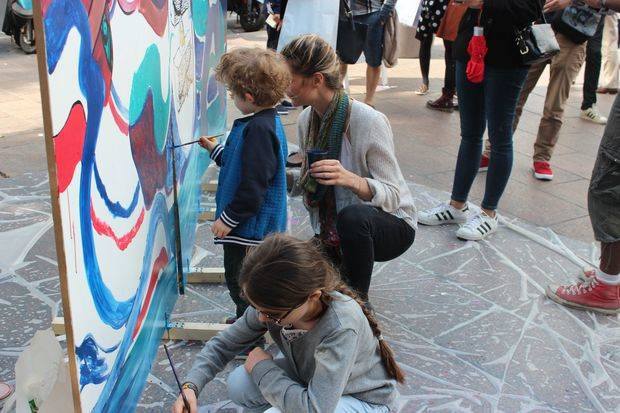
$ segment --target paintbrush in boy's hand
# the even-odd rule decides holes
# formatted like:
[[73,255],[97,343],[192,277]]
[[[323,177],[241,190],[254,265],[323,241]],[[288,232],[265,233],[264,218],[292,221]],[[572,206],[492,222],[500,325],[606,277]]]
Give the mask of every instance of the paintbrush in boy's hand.
[[[193,144],[201,142],[200,141],[200,139],[178,145],[174,145],[171,147],[175,149],[177,148]],[[221,133],[221,134],[209,136],[205,136],[207,139],[212,141],[215,142],[217,138],[223,136],[224,134],[225,133]]]

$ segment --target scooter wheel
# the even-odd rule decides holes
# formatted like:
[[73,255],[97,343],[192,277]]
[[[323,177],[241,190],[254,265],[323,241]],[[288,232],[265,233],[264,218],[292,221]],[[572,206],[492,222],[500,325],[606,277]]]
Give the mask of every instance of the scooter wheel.
[[24,53],[28,54],[32,54],[36,52],[34,29],[32,20],[28,20],[28,22],[20,29],[19,34],[19,41],[16,41]]

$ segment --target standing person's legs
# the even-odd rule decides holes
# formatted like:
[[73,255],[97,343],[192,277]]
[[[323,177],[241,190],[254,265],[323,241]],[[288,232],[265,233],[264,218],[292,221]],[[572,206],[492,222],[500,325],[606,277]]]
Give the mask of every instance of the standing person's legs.
[[480,163],[482,144],[482,139],[486,125],[484,88],[483,84],[476,84],[469,81],[466,76],[466,64],[457,60],[456,65],[456,87],[460,106],[459,110],[461,130],[461,139],[452,189],[452,205],[460,210],[466,202]]
[[488,172],[486,179],[485,194],[481,205],[484,210],[496,210],[500,199],[508,182],[512,168],[513,158],[513,131],[512,127],[515,114],[515,110],[524,81],[529,72],[527,68],[506,69],[487,67],[484,82],[484,94],[489,138],[491,145],[491,153]]
[[600,92],[606,92],[617,93],[618,87],[619,66],[618,51],[618,19],[616,14],[606,16],[603,30],[602,51],[603,58],[602,69],[602,75],[600,81]]
[[383,55],[384,27],[381,21],[379,12],[375,12],[365,16],[365,21],[367,25],[367,35],[364,47],[364,55],[367,63],[366,78],[366,89],[365,104],[374,105],[374,96],[379,83],[381,67]]
[[403,254],[413,244],[415,237],[415,230],[404,220],[377,208],[361,204],[348,206],[339,212],[337,222],[337,230],[340,238],[343,264],[343,272],[350,286],[359,293],[361,298],[367,302],[374,262],[389,261]]
[[445,62],[444,85],[441,96],[437,100],[427,102],[427,108],[437,110],[448,112],[451,112],[455,109],[454,96],[456,92],[455,77],[455,61],[452,54],[452,48],[453,42],[444,40],[445,54]]
[[[546,61],[544,62],[540,62],[531,66],[528,71],[525,81],[520,93],[515,110],[514,120],[512,126],[513,134],[516,130],[525,105],[530,94],[536,86],[546,66],[551,62]],[[485,141],[484,156],[489,157],[491,150],[491,146],[489,141],[487,138]]]
[[367,65],[366,74],[366,94],[364,103],[374,107],[374,98],[380,79],[381,70],[381,66],[375,67]]
[[225,280],[231,297],[236,306],[236,317],[240,318],[248,307],[248,304],[240,296],[240,288],[238,280],[242,264],[247,252],[247,247],[239,245],[226,243],[224,246],[224,258]]
[[456,82],[455,78],[456,62],[453,55],[453,42],[445,40],[443,41],[445,50],[444,58],[445,62],[444,83],[444,90],[453,94],[456,92]]
[[605,20],[602,18],[598,25],[594,36],[587,41],[586,46],[585,72],[584,76],[583,93],[583,97],[581,106],[581,110],[585,110],[593,107],[597,103],[596,94],[601,69],[602,55],[601,50],[604,25]]
[[605,132],[601,141],[588,192],[588,210],[596,239],[601,242],[601,254],[600,265],[593,276],[582,282],[564,286],[551,285],[547,287],[547,294],[552,300],[567,306],[597,311],[609,314],[615,314],[620,312],[620,164],[617,160],[620,149],[620,97],[616,97]]
[[536,141],[534,145],[534,161],[548,162],[551,158],[554,146],[557,142],[562,123],[565,104],[569,96],[571,87],[585,59],[585,44],[575,44],[560,33],[556,33],[556,37],[560,46],[560,53],[552,59],[549,84],[547,90],[543,114],[540,123]]
[[423,95],[428,93],[429,85],[430,80],[429,79],[431,52],[434,36],[430,34],[421,40],[420,46],[419,57],[419,61],[422,77],[422,84],[415,93]]
[[267,48],[275,51],[277,49],[279,38],[280,31],[268,25],[266,25],[267,37]]

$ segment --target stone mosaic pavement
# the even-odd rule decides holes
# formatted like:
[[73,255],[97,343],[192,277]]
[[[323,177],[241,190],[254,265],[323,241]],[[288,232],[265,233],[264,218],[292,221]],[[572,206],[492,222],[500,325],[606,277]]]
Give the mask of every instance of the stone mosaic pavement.
[[[595,261],[597,250],[593,245],[558,236],[549,230],[511,220],[490,239],[479,243],[458,241],[450,228],[420,228],[414,246],[398,260],[376,264],[371,290],[371,298],[385,331],[407,373],[408,383],[401,388],[396,412],[618,412],[620,403],[620,319],[570,310],[554,304],[542,296],[545,286],[551,281],[562,282],[574,279],[584,261]],[[0,374],[0,378],[13,382],[15,360],[37,330],[48,328],[52,317],[58,313],[60,300],[47,178],[43,171],[0,180]],[[188,286],[187,294],[177,302],[174,320],[218,322],[233,311],[225,286]],[[175,382],[162,348],[153,367],[138,412],[167,412],[176,395]],[[225,379],[230,367],[206,387],[200,398],[204,412],[241,412],[227,401]],[[208,223],[199,226],[193,264],[217,266],[222,265],[221,248],[212,245]],[[181,375],[190,368],[193,357],[200,349],[200,343],[169,342]],[[411,184],[418,208],[431,206],[447,196],[439,191]],[[291,220],[296,236],[310,236],[306,215],[297,199],[291,202]]]

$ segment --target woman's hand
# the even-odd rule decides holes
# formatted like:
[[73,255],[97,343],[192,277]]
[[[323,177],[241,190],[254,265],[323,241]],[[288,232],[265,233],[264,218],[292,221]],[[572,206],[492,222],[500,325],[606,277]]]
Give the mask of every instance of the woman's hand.
[[468,5],[467,6],[468,8],[477,9],[478,9],[482,8],[483,4],[483,0],[464,0],[462,4]]
[[217,142],[216,138],[211,138],[206,136],[202,136],[199,141],[199,145],[206,149],[210,152],[212,152],[215,147],[217,146]]
[[244,368],[250,375],[255,365],[264,360],[272,360],[273,358],[272,356],[261,348],[257,347],[250,352],[246,361],[245,360]]
[[222,219],[217,219],[212,226],[211,230],[215,237],[222,238],[226,237],[232,230],[233,229],[223,223]]
[[[543,8],[543,12],[545,13],[552,12],[565,9],[567,7],[571,4],[572,0],[546,0]],[[597,1],[598,3],[598,0],[594,0]]]
[[315,162],[310,167],[310,174],[320,184],[330,186],[340,186],[355,189],[357,186],[358,176],[344,168],[340,162],[340,161],[333,159],[328,159]]
[[185,396],[189,404],[190,410],[189,412],[186,410],[183,399],[181,395],[179,395],[172,408],[172,412],[174,413],[198,413],[197,396],[192,389],[183,389],[183,393]]

